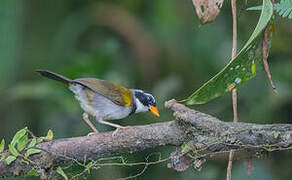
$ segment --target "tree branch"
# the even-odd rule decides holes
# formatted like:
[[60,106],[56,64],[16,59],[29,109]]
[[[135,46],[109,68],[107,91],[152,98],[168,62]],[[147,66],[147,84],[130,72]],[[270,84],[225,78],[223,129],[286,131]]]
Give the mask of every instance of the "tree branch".
[[[28,164],[21,162],[21,157],[8,166],[5,161],[0,161],[0,177],[6,177],[26,174],[33,166],[43,178],[48,177],[52,174],[56,167],[64,163],[68,163],[74,160],[82,162],[90,160],[97,160],[100,158],[114,155],[125,152],[135,152],[150,148],[169,145],[174,146],[179,146],[187,144],[188,150],[185,147],[172,155],[172,167],[178,170],[183,170],[186,168],[180,168],[180,162],[188,153],[193,160],[188,160],[189,164],[193,163],[200,164],[202,158],[211,157],[210,154],[216,154],[233,150],[258,151],[256,152],[288,149],[292,147],[292,125],[287,124],[260,125],[248,123],[232,123],[221,121],[211,116],[188,108],[181,104],[176,103],[174,100],[166,102],[166,107],[174,111],[174,116],[176,120],[162,123],[158,123],[142,126],[132,126],[119,132],[116,136],[112,137],[112,132],[101,133],[97,135],[71,138],[58,139],[38,144],[37,147],[43,150],[40,154],[36,154],[29,157],[31,163]],[[4,153],[8,155],[9,151]]]

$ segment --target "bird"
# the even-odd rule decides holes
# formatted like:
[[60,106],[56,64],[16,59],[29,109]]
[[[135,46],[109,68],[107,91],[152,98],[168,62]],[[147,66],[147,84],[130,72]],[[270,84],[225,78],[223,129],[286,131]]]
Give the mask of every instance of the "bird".
[[123,126],[107,121],[112,120],[121,119],[136,113],[151,111],[155,116],[161,117],[158,110],[155,99],[151,94],[139,89],[129,89],[121,86],[101,79],[93,78],[80,78],[72,80],[64,76],[57,73],[46,70],[39,69],[35,71],[41,75],[50,79],[58,81],[68,85],[69,89],[75,94],[75,98],[79,101],[81,107],[84,111],[82,115],[84,121],[90,126],[94,133],[100,133],[91,122],[89,119],[89,115],[93,116],[99,123],[111,126],[116,128],[114,133],[115,135],[119,129],[127,128]]

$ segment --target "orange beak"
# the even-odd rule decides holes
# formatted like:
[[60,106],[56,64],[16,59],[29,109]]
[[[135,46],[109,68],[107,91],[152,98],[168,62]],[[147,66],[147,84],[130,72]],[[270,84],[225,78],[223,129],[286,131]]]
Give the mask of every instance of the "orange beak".
[[155,115],[159,117],[160,117],[160,115],[157,108],[153,106],[150,105],[149,108],[150,111]]

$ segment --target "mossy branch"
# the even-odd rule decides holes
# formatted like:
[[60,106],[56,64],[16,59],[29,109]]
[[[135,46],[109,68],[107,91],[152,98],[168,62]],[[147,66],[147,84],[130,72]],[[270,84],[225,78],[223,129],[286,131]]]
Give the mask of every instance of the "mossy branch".
[[[165,103],[166,107],[174,111],[175,120],[172,121],[141,126],[133,126],[122,130],[113,137],[111,132],[101,133],[97,135],[59,139],[54,140],[37,144],[36,148],[42,149],[41,153],[33,155],[29,157],[31,163],[26,163],[21,160],[21,156],[15,161],[8,166],[3,159],[0,163],[0,177],[17,176],[25,175],[31,168],[35,168],[41,177],[45,179],[52,176],[55,172],[56,168],[62,164],[74,161],[78,161],[82,163],[91,160],[97,160],[103,157],[107,157],[126,152],[137,152],[146,149],[161,146],[177,146],[181,149],[172,154],[170,166],[179,171],[184,170],[192,165],[199,169],[202,163],[208,158],[212,158],[221,153],[225,153],[231,150],[243,152],[253,152],[253,154],[278,150],[286,150],[292,148],[292,125],[288,124],[283,124],[261,125],[249,123],[241,123],[223,122],[209,115],[196,111],[176,102],[174,99]],[[9,151],[4,153],[8,155]]]

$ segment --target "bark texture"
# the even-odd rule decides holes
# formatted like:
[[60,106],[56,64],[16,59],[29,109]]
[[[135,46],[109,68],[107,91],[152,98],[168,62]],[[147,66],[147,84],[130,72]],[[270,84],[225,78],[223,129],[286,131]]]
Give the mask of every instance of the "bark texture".
[[[254,154],[270,151],[291,149],[292,145],[292,125],[288,124],[282,124],[262,125],[247,123],[241,123],[223,122],[211,116],[188,108],[174,100],[170,100],[164,105],[168,108],[174,111],[175,120],[162,123],[158,123],[142,126],[132,126],[126,129],[121,130],[114,136],[109,132],[88,136],[59,139],[54,140],[37,144],[37,148],[44,150],[39,154],[30,156],[31,163],[27,164],[21,161],[21,157],[8,166],[4,160],[0,162],[0,177],[17,176],[25,175],[32,167],[36,168],[41,177],[47,177],[61,164],[68,163],[74,159],[82,162],[90,160],[97,160],[103,157],[106,157],[126,152],[135,152],[150,148],[154,148],[160,146],[177,146],[181,147],[178,151],[173,153],[171,159],[169,166],[181,172],[193,164],[195,168],[199,169],[202,163],[208,158],[214,157],[220,153],[232,150],[243,152],[251,152]],[[6,151],[7,156],[10,153]]]

